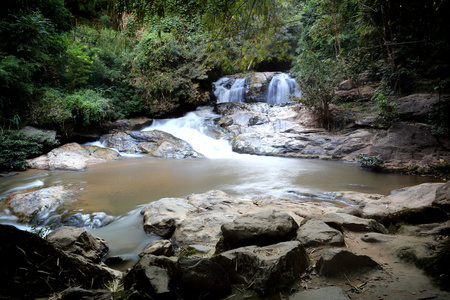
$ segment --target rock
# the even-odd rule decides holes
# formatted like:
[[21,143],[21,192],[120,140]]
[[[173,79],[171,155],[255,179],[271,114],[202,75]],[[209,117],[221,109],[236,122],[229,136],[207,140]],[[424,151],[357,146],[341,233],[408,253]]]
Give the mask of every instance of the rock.
[[0,273],[0,279],[2,283],[0,286],[0,295],[7,298],[16,299],[47,298],[54,294],[72,286],[76,286],[86,289],[102,289],[115,278],[107,269],[86,260],[79,259],[79,257],[56,248],[47,241],[30,232],[22,231],[12,226],[6,225],[0,225],[0,241],[1,239],[0,256],[4,259]]
[[342,101],[352,101],[361,100],[359,101],[366,100],[370,100],[371,97],[375,94],[376,90],[376,85],[369,85],[361,86],[358,88],[350,88],[350,85],[346,85],[345,88],[341,88],[336,90],[335,93],[338,98]]
[[[403,97],[396,100],[397,105],[397,109],[402,112],[404,118],[405,118],[419,122],[428,122],[429,115],[431,108],[441,100],[439,94],[418,94],[414,94]],[[450,98],[447,94],[442,96],[442,101],[445,101]]]
[[444,184],[440,183],[425,183],[420,185],[404,188],[394,191],[390,195],[375,201],[370,201],[363,206],[363,216],[367,218],[372,218],[383,223],[407,221],[406,222],[417,224],[424,223],[430,223],[444,221],[448,219],[447,215],[444,211],[433,205],[436,197],[436,190]]
[[109,130],[112,132],[123,131],[138,131],[146,127],[148,127],[152,125],[153,121],[152,119],[146,118],[133,118],[135,119],[118,120],[114,122],[109,126]]
[[239,248],[222,253],[211,258],[211,260],[224,267],[230,278],[231,283],[251,285],[253,289],[263,296],[274,294],[289,288],[294,284],[309,265],[309,258],[304,248],[300,242],[296,241],[291,241],[263,247],[251,246]]
[[174,255],[175,254],[172,243],[168,240],[157,240],[153,241],[148,245],[145,248],[140,254],[139,252],[139,256],[143,256],[149,254],[157,256],[161,255],[170,257]]
[[442,209],[448,213],[450,213],[450,181],[443,185],[437,188],[435,198],[431,205],[438,207]]
[[169,258],[164,256],[144,255],[124,277],[123,281],[125,290],[132,290],[144,293],[159,299],[177,299],[176,294],[172,291],[175,291],[177,278],[180,276],[177,267],[177,258]]
[[372,232],[371,232],[363,235],[361,238],[362,241],[370,243],[384,243],[389,242],[395,239],[397,237],[390,235]]
[[373,145],[369,145],[362,153],[366,154],[370,157],[379,155],[385,162],[383,167],[393,169],[405,169],[409,167],[420,167],[427,168],[434,165],[441,165],[443,160],[450,161],[450,151],[444,150],[449,148],[448,142],[444,141],[444,148],[441,141],[431,134],[431,125],[420,124],[396,123],[386,132],[382,132],[377,135],[374,140]]
[[[76,213],[64,219],[61,223],[65,226],[82,227],[89,228],[97,228],[105,226],[112,222],[116,218],[103,212],[95,212],[93,213],[89,214]],[[49,218],[46,223],[50,223],[51,218]]]
[[320,259],[316,264],[316,268],[317,272],[321,275],[330,276],[336,276],[344,272],[355,271],[365,268],[382,268],[373,259],[365,255],[361,255],[353,253],[349,251],[341,249],[329,249],[323,253]]
[[167,239],[171,238],[174,245],[181,246],[185,246],[194,244],[214,247],[222,236],[221,226],[225,223],[228,223],[242,215],[259,212],[265,210],[274,210],[285,213],[294,219],[297,223],[301,222],[302,218],[311,215],[323,215],[324,213],[337,211],[337,207],[324,203],[300,203],[294,200],[274,197],[266,197],[255,199],[248,199],[236,197],[231,197],[222,191],[214,190],[199,194],[194,194],[186,198],[164,198],[150,203],[142,209],[141,213],[144,217],[144,230],[149,233],[158,235]]
[[74,192],[71,190],[61,185],[44,188],[35,191],[24,193],[19,192],[7,196],[4,201],[4,205],[10,209],[12,213],[18,216],[20,222],[28,222],[40,224],[44,223],[50,213],[55,212],[61,205],[74,200]]
[[39,129],[31,126],[25,126],[19,131],[28,135],[41,134],[42,134],[53,140],[56,140],[57,132],[54,130]]
[[230,292],[231,288],[229,278],[227,273],[223,267],[215,261],[203,258],[195,257],[186,257],[182,256],[178,258],[177,266],[181,275],[179,284],[180,288],[184,295],[192,295],[199,296],[208,295],[208,297],[215,296],[214,298],[221,295],[225,295]]
[[224,238],[224,242],[229,245],[231,249],[249,245],[256,245],[263,246],[278,243],[284,241],[288,241],[295,237],[298,225],[292,217],[286,213],[272,210],[268,210],[252,214],[240,216],[232,222],[226,223],[221,226],[221,230]]
[[352,215],[341,213],[330,213],[326,214],[322,217],[322,221],[334,228],[344,228],[351,231],[360,232],[365,232],[372,231],[384,233],[388,233],[386,229],[383,225],[372,219],[365,219],[357,217]]
[[297,232],[297,239],[306,247],[315,247],[327,245],[334,246],[343,246],[345,241],[341,232],[337,230],[332,228],[322,221],[318,219],[310,219],[300,226]]
[[116,151],[109,149],[94,146],[80,145],[76,143],[70,143],[62,146],[51,151],[47,154],[33,159],[27,160],[31,168],[43,170],[69,170],[78,171],[83,170],[90,165],[96,164],[112,160],[117,159],[119,155]]
[[108,252],[109,248],[105,240],[91,235],[90,233],[83,229],[69,226],[64,226],[52,231],[47,237],[47,241],[57,248],[69,252],[73,254],[80,255],[95,263],[99,263],[105,256]]
[[102,140],[106,145],[108,147],[117,149],[118,151],[135,154],[147,154],[151,156],[165,158],[173,158],[178,159],[203,157],[203,155],[195,151],[190,144],[165,132],[157,130],[143,132],[139,131],[131,131],[121,132],[103,136]]
[[305,291],[303,292],[298,292],[294,294],[289,297],[289,300],[346,300],[350,299],[348,295],[341,289],[343,288],[335,287],[326,287],[324,288],[320,288],[316,290]]

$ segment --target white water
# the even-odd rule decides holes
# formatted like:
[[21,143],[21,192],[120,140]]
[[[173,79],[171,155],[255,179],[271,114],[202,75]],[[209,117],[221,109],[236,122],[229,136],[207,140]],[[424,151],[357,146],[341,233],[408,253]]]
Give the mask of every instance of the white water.
[[214,93],[217,98],[217,103],[236,102],[244,102],[244,98],[245,88],[247,81],[245,77],[241,78],[235,79],[232,85],[228,89],[228,87],[233,79],[226,77],[224,77],[213,83],[214,88]]
[[280,73],[275,75],[269,83],[268,90],[266,98],[266,102],[270,104],[280,104],[284,103],[291,102],[289,95],[292,94],[300,98],[301,93],[298,89],[298,85],[294,78],[293,78],[288,74],[284,73]]
[[232,148],[229,141],[220,138],[217,133],[213,131],[214,125],[214,119],[221,116],[213,113],[211,107],[200,107],[197,111],[191,112],[180,118],[170,119],[155,120],[151,126],[143,129],[142,131],[159,130],[172,134],[176,137],[184,140],[190,144],[196,151],[208,158],[236,158],[239,154],[232,152]]

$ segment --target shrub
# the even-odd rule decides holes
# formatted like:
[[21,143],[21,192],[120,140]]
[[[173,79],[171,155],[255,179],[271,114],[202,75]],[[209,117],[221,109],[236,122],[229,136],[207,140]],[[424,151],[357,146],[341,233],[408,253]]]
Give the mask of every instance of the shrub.
[[397,121],[400,114],[400,112],[397,107],[397,103],[395,102],[390,101],[390,99],[381,93],[377,92],[372,96],[371,101],[373,101],[376,103],[379,110],[378,114],[378,118],[379,120],[382,124],[387,126],[391,124],[392,122]]
[[371,157],[366,156],[368,155],[363,154],[359,154],[358,157],[358,161],[361,166],[361,167],[366,168],[372,169],[374,170],[379,169],[384,162],[379,155]]
[[26,159],[43,154],[58,144],[58,141],[44,134],[37,134],[29,135],[16,131],[3,131],[0,136],[0,170],[6,171],[27,169],[28,165]]

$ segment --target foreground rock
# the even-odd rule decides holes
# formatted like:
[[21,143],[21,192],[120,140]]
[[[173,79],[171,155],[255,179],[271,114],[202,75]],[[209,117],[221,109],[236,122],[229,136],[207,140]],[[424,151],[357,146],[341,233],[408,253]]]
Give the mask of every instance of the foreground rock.
[[68,202],[74,201],[74,191],[61,185],[45,188],[34,191],[22,193],[20,192],[12,194],[6,197],[2,204],[6,208],[10,209],[12,213],[18,216],[20,222],[27,222],[41,224],[45,222],[49,214],[61,208],[61,206]]
[[31,168],[43,170],[66,170],[79,171],[84,169],[91,165],[101,163],[119,158],[119,155],[116,151],[110,149],[86,145],[80,145],[76,143],[70,143],[62,146],[51,151],[47,154],[33,159],[27,160]]
[[297,239],[306,247],[315,247],[327,245],[334,246],[344,246],[344,238],[341,232],[329,226],[324,222],[317,218],[307,219],[300,227],[297,233]]
[[102,138],[103,143],[108,147],[114,148],[121,152],[124,152],[134,154],[147,154],[151,156],[165,158],[173,158],[178,159],[203,157],[203,155],[195,151],[190,144],[165,132],[157,130],[143,132],[139,131],[129,131],[116,133],[104,136]]
[[380,268],[377,262],[376,262],[371,258],[365,255],[356,254],[346,250],[340,249],[331,249],[323,253],[316,265],[317,272],[322,275],[329,276],[335,276],[343,273],[344,272],[349,272],[364,268]]
[[114,276],[106,269],[58,249],[45,240],[31,233],[19,230],[12,226],[4,225],[0,225],[0,239],[2,242],[0,249],[0,255],[5,259],[0,272],[0,279],[2,283],[0,286],[0,294],[4,297],[9,297],[15,299],[21,299],[46,297],[72,286],[76,286],[87,289],[101,289],[114,279]]
[[[149,204],[141,210],[144,220],[144,230],[149,233],[159,235],[167,239],[171,238],[176,244],[185,245],[197,244],[210,246],[214,247],[222,236],[221,225],[237,219],[240,215],[256,214],[262,211],[273,210],[284,216],[290,216],[298,225],[303,218],[309,215],[322,215],[326,213],[336,211],[338,208],[328,203],[300,203],[294,200],[271,197],[267,197],[256,199],[234,198],[221,191],[215,190],[200,194],[194,194],[186,198],[164,198]],[[287,229],[285,234],[295,227],[290,218],[285,217],[291,229]],[[263,222],[259,224],[268,229],[271,225]]]

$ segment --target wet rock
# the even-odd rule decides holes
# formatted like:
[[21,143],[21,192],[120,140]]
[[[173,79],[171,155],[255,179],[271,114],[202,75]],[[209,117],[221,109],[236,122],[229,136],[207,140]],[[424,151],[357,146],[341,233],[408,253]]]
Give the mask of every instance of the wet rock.
[[147,154],[156,157],[176,159],[193,158],[203,157],[203,155],[195,151],[190,144],[165,132],[157,130],[143,132],[141,131],[129,131],[116,133],[109,135],[103,136],[102,140],[107,147],[114,148],[122,152],[134,154]]
[[68,226],[64,226],[52,231],[47,237],[47,241],[57,248],[78,255],[80,255],[95,263],[99,263],[109,251],[109,248],[105,240],[95,237],[84,229]]
[[[107,225],[113,221],[114,217],[103,212],[96,212],[91,214],[87,214],[77,213],[66,218],[61,222],[65,226],[69,226],[89,228],[99,228]],[[52,224],[48,222],[51,220],[47,220],[46,224]]]
[[110,271],[98,265],[56,248],[47,241],[29,232],[22,231],[12,226],[4,225],[0,225],[0,240],[2,241],[0,249],[0,256],[6,259],[2,265],[0,273],[0,294],[4,297],[9,297],[13,299],[47,298],[62,290],[72,286],[77,286],[86,289],[102,289],[115,278]]
[[262,295],[267,295],[274,294],[289,288],[297,281],[301,273],[303,273],[309,265],[309,258],[304,248],[300,242],[296,241],[291,241],[263,247],[251,246],[239,248],[222,253],[211,258],[211,260],[223,266],[229,275],[232,283],[251,285],[253,289]]
[[344,238],[341,232],[337,230],[332,228],[322,221],[314,218],[315,219],[308,219],[305,223],[301,225],[297,232],[297,239],[306,247],[315,247],[327,245],[334,246],[340,246],[344,245]]
[[284,241],[288,241],[295,237],[298,225],[292,217],[286,213],[272,210],[268,210],[252,214],[240,216],[233,221],[222,225],[221,230],[224,238],[224,242],[232,249],[249,245],[257,245],[261,246],[278,243]]
[[161,255],[170,257],[174,255],[175,254],[172,243],[168,240],[155,240],[157,241],[152,241],[149,245],[148,244],[140,254],[139,252],[139,256],[143,256],[149,254],[157,256]]
[[152,125],[153,121],[152,119],[146,118],[136,118],[132,119],[118,120],[114,122],[109,126],[109,130],[113,132],[122,131],[134,131],[132,130],[138,131],[146,127],[148,127]]
[[365,268],[380,268],[377,262],[376,262],[371,258],[369,256],[356,254],[346,250],[340,249],[329,249],[323,253],[319,260],[316,264],[316,268],[317,272],[321,275],[330,276],[337,276],[343,272],[356,271]]
[[25,193],[20,193],[20,192],[12,194],[5,198],[4,205],[11,210],[12,213],[18,216],[20,222],[30,222],[40,224],[44,223],[52,212],[55,212],[62,205],[69,201],[73,201],[74,195],[73,191],[61,185],[44,188],[34,191]]
[[346,300],[350,299],[346,293],[341,288],[337,287],[326,287],[315,290],[300,292],[294,294],[289,297],[289,300]]
[[386,229],[383,225],[372,219],[365,219],[357,217],[352,215],[341,213],[329,213],[322,217],[322,221],[334,228],[338,228],[339,229],[344,228],[351,231],[360,232],[367,232],[372,231],[384,233],[388,233]]
[[116,151],[95,146],[81,145],[74,143],[70,143],[62,146],[51,151],[47,154],[33,159],[27,160],[31,168],[43,170],[67,170],[78,171],[83,170],[90,165],[96,164],[112,160],[117,159],[119,155]]
[[176,290],[176,282],[180,275],[177,266],[177,258],[169,258],[164,256],[144,255],[124,277],[123,281],[125,290],[132,290],[148,294],[149,295],[158,299],[177,299],[176,293],[172,292]]
[[226,295],[231,289],[229,278],[227,273],[223,267],[218,263],[208,259],[196,257],[187,257],[181,256],[178,260],[177,265],[180,275],[180,279],[179,286],[184,295],[200,295],[198,296],[206,295],[210,298],[215,296],[216,297],[220,295]]

